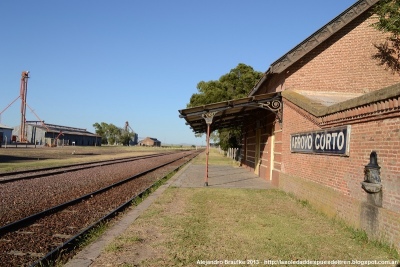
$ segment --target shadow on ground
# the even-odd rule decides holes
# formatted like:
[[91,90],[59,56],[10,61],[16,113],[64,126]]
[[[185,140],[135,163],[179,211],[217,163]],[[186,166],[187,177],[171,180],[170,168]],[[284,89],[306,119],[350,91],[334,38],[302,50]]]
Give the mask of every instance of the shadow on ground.
[[[0,154],[0,163],[15,163],[23,161],[31,161],[38,160],[38,157],[32,157],[14,156],[9,156],[11,155],[3,156],[5,155],[1,156]],[[44,160],[49,158],[45,158],[39,157],[40,160]]]

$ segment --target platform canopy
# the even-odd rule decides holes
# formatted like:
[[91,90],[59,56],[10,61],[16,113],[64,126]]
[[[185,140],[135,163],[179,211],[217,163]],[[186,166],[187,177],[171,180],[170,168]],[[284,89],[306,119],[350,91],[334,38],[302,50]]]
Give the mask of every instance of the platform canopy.
[[212,117],[211,131],[224,128],[230,128],[240,126],[242,126],[249,114],[253,111],[260,108],[268,110],[277,115],[279,120],[282,118],[280,113],[282,106],[281,95],[279,91],[274,93],[262,94],[244,98],[219,102],[201,106],[179,110],[180,118],[184,118],[186,120],[186,124],[190,126],[195,133],[207,133],[207,124],[205,118],[209,118]]

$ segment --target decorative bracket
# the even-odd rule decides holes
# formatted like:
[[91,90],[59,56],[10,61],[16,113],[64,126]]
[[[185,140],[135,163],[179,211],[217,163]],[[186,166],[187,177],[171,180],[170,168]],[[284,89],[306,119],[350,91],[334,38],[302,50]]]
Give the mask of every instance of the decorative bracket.
[[206,113],[202,114],[202,117],[205,119],[206,123],[206,124],[210,125],[212,123],[213,119],[213,118],[217,112],[208,112],[210,113]]
[[283,108],[282,101],[280,100],[275,99],[264,103],[258,103],[258,106],[261,108],[266,109],[274,113],[277,117],[280,124],[282,124],[282,106]]

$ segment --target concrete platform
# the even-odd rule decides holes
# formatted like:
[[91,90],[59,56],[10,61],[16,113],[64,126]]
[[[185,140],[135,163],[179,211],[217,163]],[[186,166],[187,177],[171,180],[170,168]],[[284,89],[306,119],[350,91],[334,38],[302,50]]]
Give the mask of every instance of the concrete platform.
[[[102,252],[105,247],[113,241],[113,239],[122,234],[169,186],[180,187],[204,187],[205,168],[205,164],[193,164],[189,163],[164,184],[160,187],[136,207],[127,212],[122,219],[117,222],[104,234],[96,241],[85,248],[66,264],[65,267],[88,267],[93,265]],[[229,165],[209,165],[209,188],[235,188],[258,189],[268,189],[273,187],[269,182],[260,178],[252,172],[243,168]]]
[[[246,169],[238,167],[223,165],[210,165],[209,168],[208,187],[229,188],[242,188],[263,189],[267,189],[272,187],[271,183],[258,177],[258,176]],[[172,186],[181,187],[204,187],[205,177],[205,165],[194,165],[190,164],[184,172],[177,174],[175,180],[172,184]]]

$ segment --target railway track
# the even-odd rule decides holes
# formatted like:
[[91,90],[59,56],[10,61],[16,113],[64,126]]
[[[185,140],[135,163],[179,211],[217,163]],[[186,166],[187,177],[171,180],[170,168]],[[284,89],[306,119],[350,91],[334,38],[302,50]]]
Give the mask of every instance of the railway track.
[[171,154],[175,152],[169,152],[167,153],[159,153],[155,154],[145,155],[130,157],[115,159],[99,161],[74,164],[61,166],[36,169],[17,171],[2,173],[0,175],[0,183],[5,183],[12,182],[18,180],[22,180],[38,178],[53,175],[69,172],[82,170],[102,166],[139,160],[142,159],[147,159],[164,155]]
[[[59,203],[49,206],[42,210],[34,213],[30,210],[24,210],[23,206],[19,206],[27,216],[18,219],[14,219],[10,222],[0,224],[0,257],[4,266],[47,266],[57,258],[73,249],[78,239],[98,224],[110,218],[130,205],[133,200],[142,194],[155,183],[190,160],[202,151],[185,151],[183,152],[138,160],[134,164],[130,162],[116,163],[116,165],[103,166],[98,166],[97,169],[111,168],[115,166],[120,166],[112,169],[116,172],[121,168],[128,168],[128,165],[143,165],[143,168],[135,168],[136,174],[116,179],[110,179],[105,183],[101,183],[101,187],[94,190],[86,190],[83,194],[79,191],[79,197],[72,197]],[[45,190],[49,180],[60,182],[66,174],[65,173],[33,180],[40,180],[37,190]],[[32,186],[31,181],[17,180],[13,183],[22,186]],[[0,190],[13,188],[11,183],[0,184]],[[77,179],[85,179],[87,183],[90,179],[83,174]],[[88,172],[94,168],[76,172],[75,175]],[[77,195],[72,191],[70,195]]]

